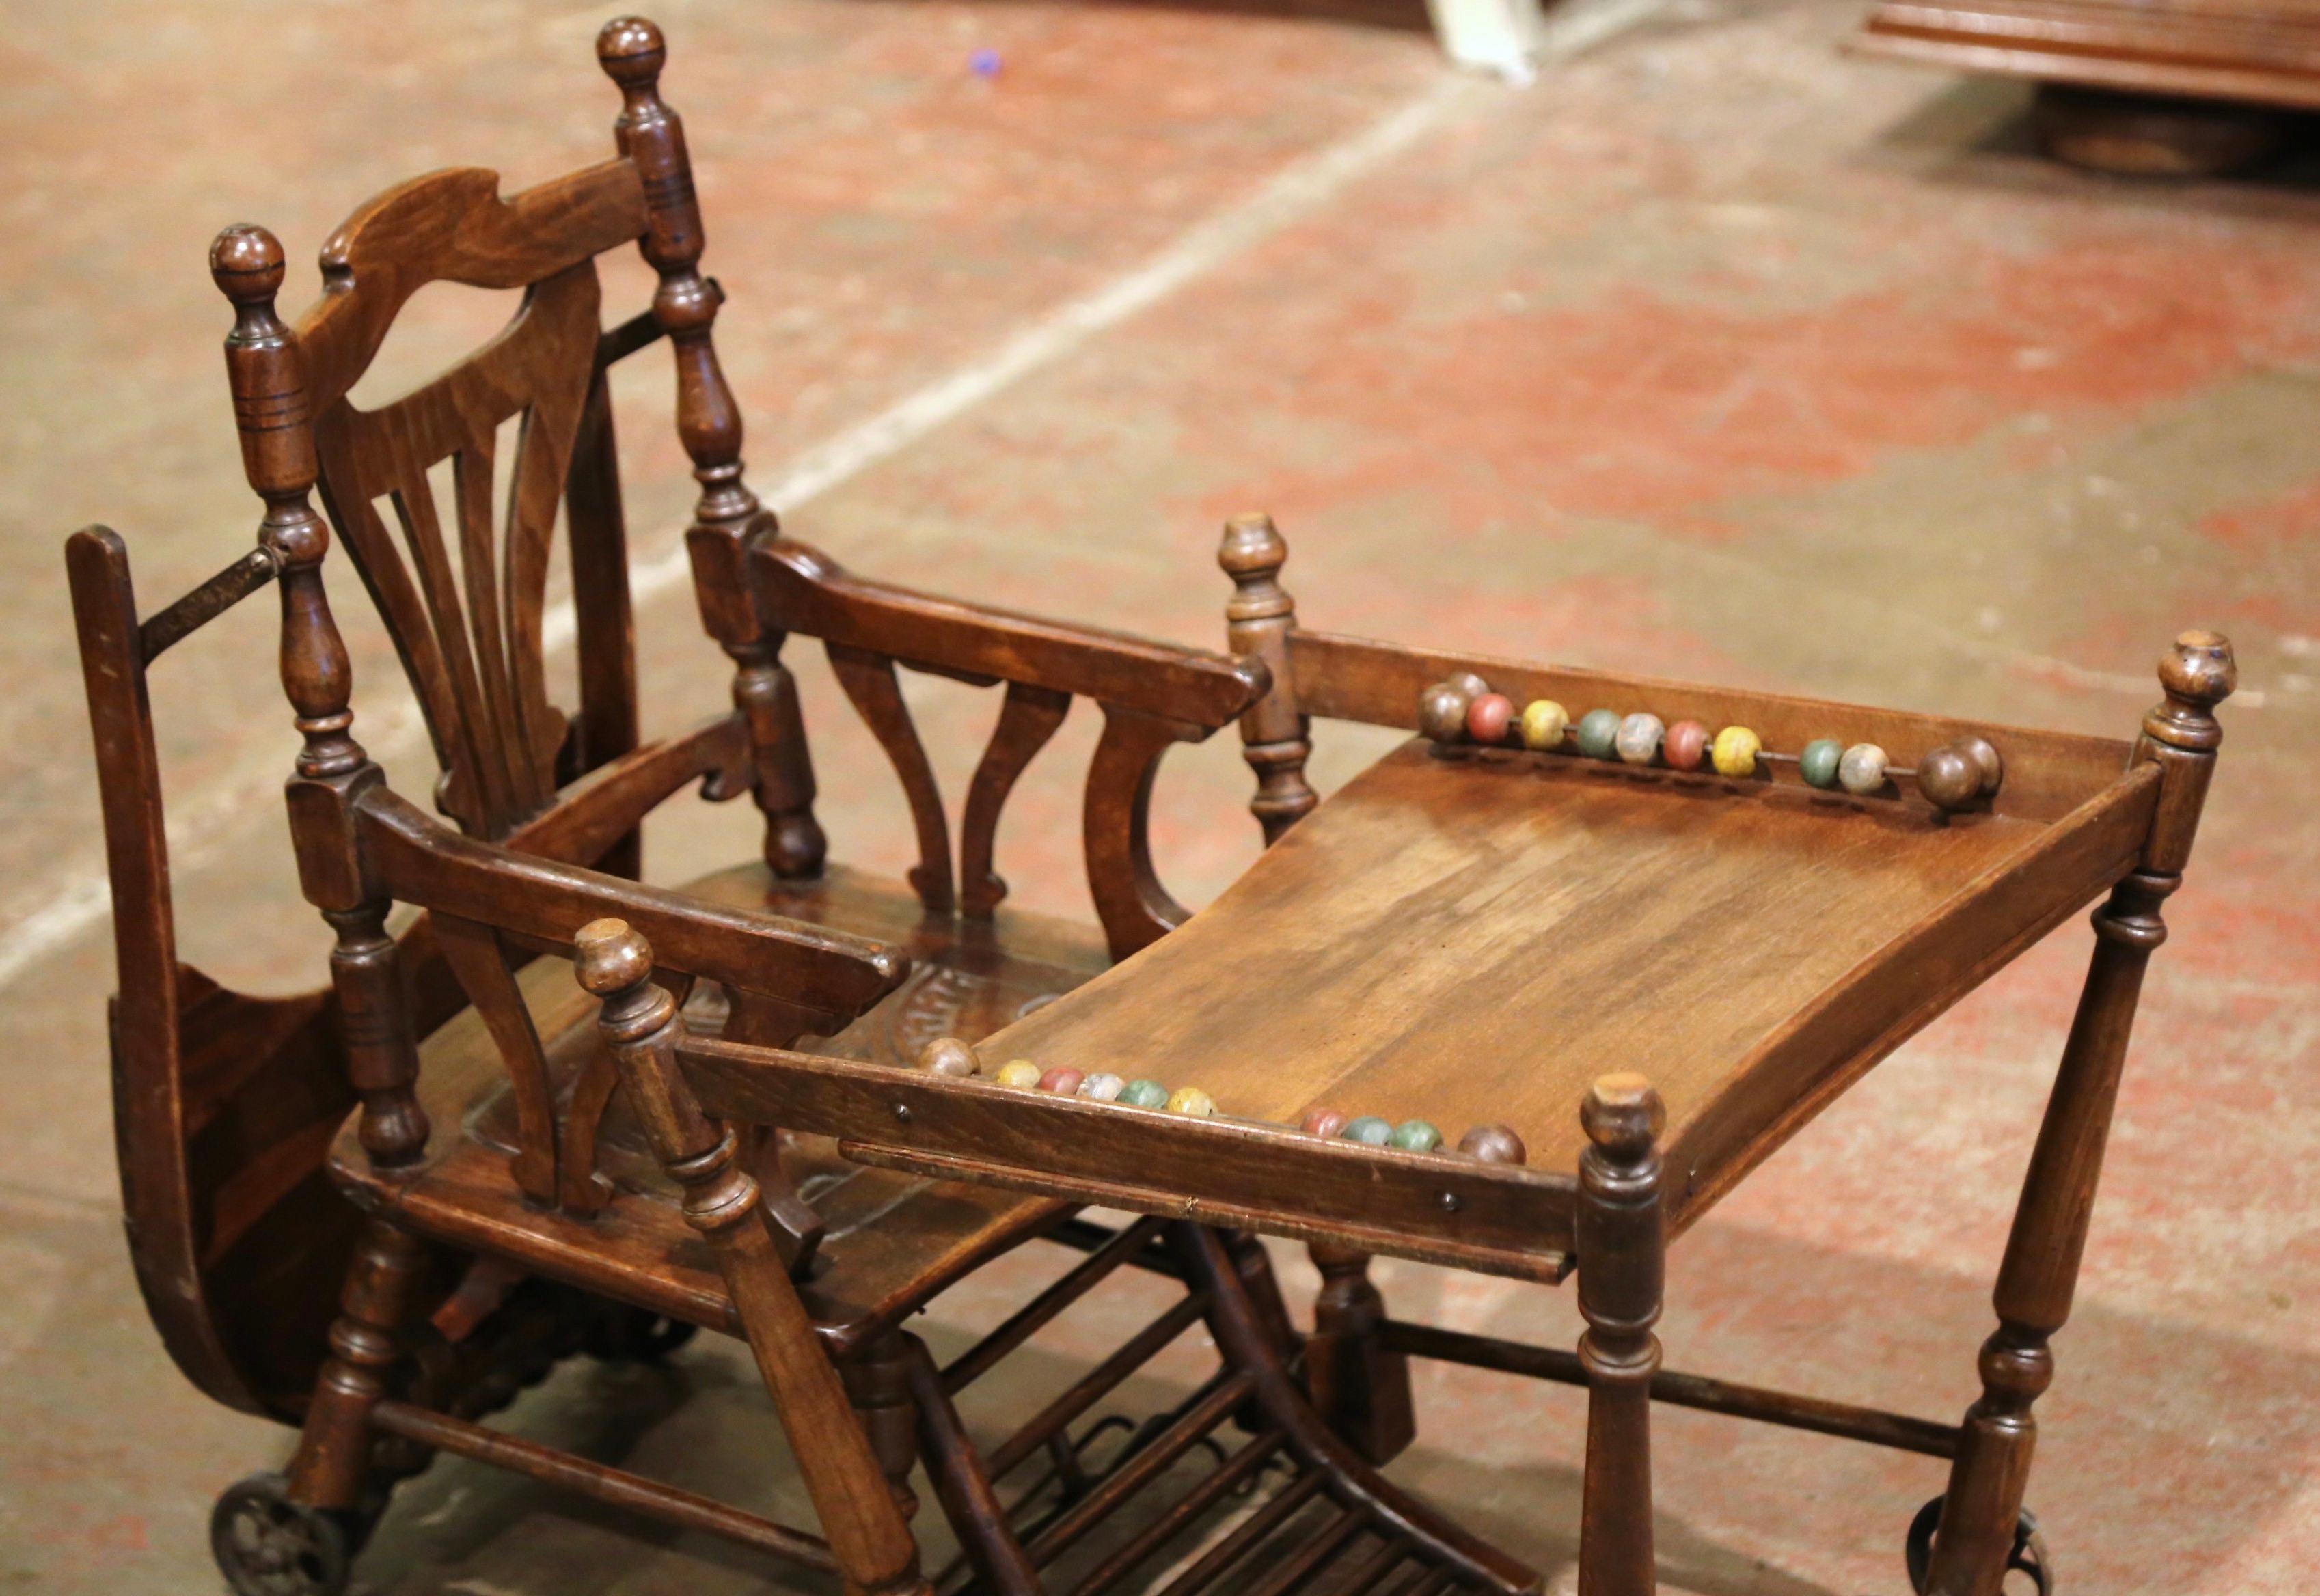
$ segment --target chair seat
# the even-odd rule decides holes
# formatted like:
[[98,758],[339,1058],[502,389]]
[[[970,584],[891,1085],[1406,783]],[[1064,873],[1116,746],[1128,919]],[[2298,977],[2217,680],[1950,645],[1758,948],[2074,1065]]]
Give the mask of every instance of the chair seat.
[[[579,1216],[528,1201],[510,1172],[517,1122],[506,1072],[478,1013],[467,1008],[421,1043],[419,1095],[433,1129],[424,1157],[399,1170],[376,1170],[362,1150],[353,1116],[340,1128],[329,1161],[333,1178],[358,1203],[453,1247],[529,1259],[543,1274],[688,1322],[737,1333],[741,1327],[710,1250],[683,1218],[676,1196],[618,1093],[603,1117],[596,1165],[613,1191],[599,1212]],[[911,952],[914,971],[902,986],[837,1037],[803,1040],[801,1049],[903,1066],[931,1036],[982,1037],[1101,973],[1110,962],[1100,932],[1064,920],[1001,909],[989,922],[926,914],[907,884],[835,866],[808,885],[779,882],[761,865],[746,865],[687,884],[686,893],[889,940]],[[827,1228],[803,1299],[839,1356],[880,1334],[953,1280],[1056,1222],[1070,1208],[1061,1202],[851,1165],[824,1138],[784,1137],[784,1165]],[[518,975],[562,1102],[599,1044],[594,1028],[595,1007],[562,959],[539,958]],[[712,1034],[722,1017],[721,993],[699,992],[687,1003],[688,1026]]]

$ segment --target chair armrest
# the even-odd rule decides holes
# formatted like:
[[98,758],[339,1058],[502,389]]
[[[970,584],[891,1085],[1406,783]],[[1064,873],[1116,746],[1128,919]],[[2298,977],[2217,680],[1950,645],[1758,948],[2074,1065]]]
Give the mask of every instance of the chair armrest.
[[1272,679],[1263,662],[928,595],[850,576],[816,549],[778,538],[760,545],[751,555],[751,578],[766,624],[941,672],[1037,686],[1212,730],[1236,719],[1268,689]]
[[838,1021],[853,1019],[901,984],[910,970],[909,957],[889,945],[766,913],[711,902],[467,837],[442,825],[382,785],[362,794],[356,810],[360,850],[376,887],[397,900],[481,924],[564,953],[583,924],[606,916],[624,919],[649,939],[663,966],[774,998]]

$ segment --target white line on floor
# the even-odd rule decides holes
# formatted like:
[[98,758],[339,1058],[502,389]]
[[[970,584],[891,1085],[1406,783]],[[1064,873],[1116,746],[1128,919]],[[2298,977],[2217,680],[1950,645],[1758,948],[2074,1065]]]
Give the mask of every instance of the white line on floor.
[[[1477,77],[1445,73],[1416,96],[1347,138],[1291,164],[1246,197],[1193,226],[1140,266],[1088,295],[1067,302],[994,349],[785,464],[760,491],[778,509],[793,509],[892,457],[956,418],[1318,210],[1350,184],[1417,142],[1460,103],[1502,90]],[[0,988],[102,920],[109,907],[109,884],[101,865],[87,862],[0,911],[12,934],[0,946]],[[183,874],[213,856],[255,806],[267,803],[284,776],[279,751],[175,807],[169,830],[173,870]],[[1669,0],[1583,0],[1558,10],[1539,55],[1543,64],[1570,59],[1663,11]],[[375,754],[415,748],[423,728],[412,701],[385,708],[375,693],[359,730]],[[689,570],[682,544],[632,569],[633,594],[640,603],[680,586]],[[551,650],[570,644],[577,623],[568,602],[544,616],[544,640]]]

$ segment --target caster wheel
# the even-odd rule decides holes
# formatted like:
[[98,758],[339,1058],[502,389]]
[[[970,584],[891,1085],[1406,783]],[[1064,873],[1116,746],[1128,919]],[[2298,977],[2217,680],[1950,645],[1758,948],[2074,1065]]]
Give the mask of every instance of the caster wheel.
[[686,1345],[696,1334],[695,1325],[633,1309],[619,1308],[593,1317],[584,1331],[584,1348],[593,1356],[607,1362],[656,1363]]
[[349,1582],[349,1556],[347,1531],[339,1515],[297,1503],[289,1498],[284,1475],[267,1473],[252,1475],[229,1488],[218,1500],[210,1519],[213,1555],[234,1596],[343,1596]]
[[[2006,1567],[2007,1573],[2025,1573],[2036,1596],[2053,1596],[2056,1588],[2053,1563],[2035,1517],[2026,1510],[2020,1510]],[[1935,1537],[1941,1522],[1944,1499],[1937,1496],[1926,1503],[1913,1519],[1906,1537],[1905,1555],[1911,1589],[1920,1596],[1925,1596]]]

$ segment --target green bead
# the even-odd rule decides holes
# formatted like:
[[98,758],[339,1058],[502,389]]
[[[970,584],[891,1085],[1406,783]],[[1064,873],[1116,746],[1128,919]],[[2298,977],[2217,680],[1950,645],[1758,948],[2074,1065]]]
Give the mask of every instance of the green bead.
[[1616,746],[1621,718],[1616,712],[1606,709],[1591,710],[1580,720],[1575,731],[1577,745],[1581,753],[1590,757],[1608,759],[1617,757]]
[[1415,1153],[1429,1153],[1438,1149],[1443,1138],[1440,1131],[1431,1123],[1419,1120],[1409,1120],[1393,1128],[1389,1144],[1400,1150]]
[[1121,1090],[1116,1101],[1131,1107],[1155,1109],[1165,1107],[1171,1095],[1167,1087],[1153,1079],[1140,1079],[1130,1083]]
[[1803,779],[1813,787],[1826,790],[1838,786],[1838,773],[1844,752],[1844,746],[1835,739],[1818,739],[1806,744],[1799,756],[1799,769]]
[[1393,1128],[1388,1121],[1374,1116],[1362,1116],[1348,1122],[1340,1133],[1342,1138],[1373,1147],[1382,1147],[1388,1144],[1393,1134]]

